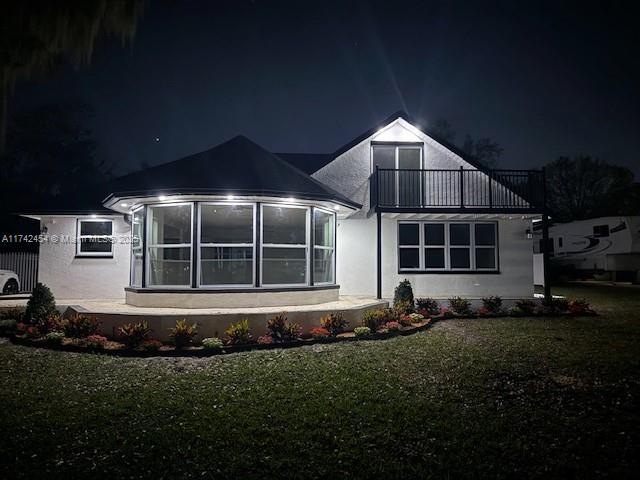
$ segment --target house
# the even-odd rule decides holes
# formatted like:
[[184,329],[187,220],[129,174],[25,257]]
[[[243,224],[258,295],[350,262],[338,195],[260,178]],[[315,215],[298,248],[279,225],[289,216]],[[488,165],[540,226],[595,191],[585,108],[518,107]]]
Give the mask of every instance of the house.
[[514,299],[533,296],[533,246],[531,221],[542,218],[544,186],[542,171],[490,171],[468,159],[464,153],[414,125],[406,114],[399,112],[331,154],[273,154],[241,135],[204,152],[117,178],[104,186],[100,201],[88,206],[68,204],[23,213],[39,220],[46,239],[40,249],[39,280],[50,287],[58,299],[126,299],[127,304],[144,307],[230,307],[320,304],[337,300],[340,294],[389,299],[399,281],[410,279],[416,296],[480,298],[491,294]]
[[[549,227],[549,251],[550,261],[557,273],[563,276],[576,278],[587,277],[594,277],[604,280],[640,282],[640,216],[609,216],[555,224]],[[544,243],[540,240],[534,243],[534,257],[541,257]],[[534,232],[538,231],[536,222]]]

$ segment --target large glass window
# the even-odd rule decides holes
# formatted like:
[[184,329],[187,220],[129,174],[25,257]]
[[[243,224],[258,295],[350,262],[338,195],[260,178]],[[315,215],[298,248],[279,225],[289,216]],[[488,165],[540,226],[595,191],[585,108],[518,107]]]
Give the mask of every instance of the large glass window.
[[254,281],[254,204],[200,204],[200,286],[251,286]]
[[144,241],[143,237],[144,233],[144,222],[145,210],[144,207],[133,212],[132,217],[131,260],[131,286],[142,286],[143,256]]
[[398,227],[398,262],[400,270],[453,271],[497,270],[497,224],[492,222],[463,223],[459,222],[399,222]]
[[113,222],[109,219],[79,219],[77,226],[76,251],[76,256],[113,256]]
[[314,251],[313,256],[314,265],[313,276],[314,284],[334,283],[335,279],[335,214],[318,209],[314,209]]
[[262,210],[262,285],[294,285],[307,283],[307,243],[308,207],[263,205]]
[[192,253],[191,249],[192,237],[192,204],[171,204],[148,206],[148,286],[191,286],[191,263]]

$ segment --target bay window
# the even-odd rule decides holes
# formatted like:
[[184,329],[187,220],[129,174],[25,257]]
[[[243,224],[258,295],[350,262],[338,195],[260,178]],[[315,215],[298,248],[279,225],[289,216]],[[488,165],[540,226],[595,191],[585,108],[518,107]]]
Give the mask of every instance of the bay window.
[[334,283],[335,275],[335,214],[319,209],[314,209],[313,227],[314,229],[314,243],[313,260],[314,264],[313,275],[314,284],[329,284]]
[[297,206],[262,205],[262,270],[262,285],[290,285],[307,284],[308,244],[308,208]]
[[254,204],[202,204],[200,207],[199,223],[200,227],[200,269],[199,282],[201,286],[252,286],[254,281]]
[[398,222],[398,263],[400,271],[450,271],[454,272],[475,271],[497,271],[497,224],[493,222],[403,222]]
[[148,206],[148,232],[148,286],[166,286],[187,287],[191,285],[191,276],[193,208],[192,204],[168,204]]

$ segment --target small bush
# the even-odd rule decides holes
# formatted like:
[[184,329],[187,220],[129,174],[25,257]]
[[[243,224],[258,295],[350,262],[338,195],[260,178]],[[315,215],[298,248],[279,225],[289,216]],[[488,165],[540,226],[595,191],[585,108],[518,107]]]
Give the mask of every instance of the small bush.
[[84,345],[89,348],[94,349],[103,349],[107,341],[106,337],[99,335],[88,335],[83,341]]
[[18,322],[14,319],[3,319],[5,320],[0,320],[0,335],[5,335],[14,334],[17,330],[17,326]]
[[275,343],[273,337],[269,335],[264,335],[259,337],[258,336],[257,342],[258,344],[265,345],[269,345]]
[[85,338],[91,335],[97,334],[99,327],[99,323],[95,317],[91,317],[80,314],[76,314],[62,322],[62,328],[65,335],[70,338]]
[[335,336],[343,332],[347,325],[347,321],[343,317],[342,313],[336,312],[338,313],[332,313],[325,316],[320,319],[321,328],[322,327],[328,331],[329,335]]
[[480,317],[485,317],[491,315],[492,313],[490,310],[485,307],[484,306],[479,308],[475,311],[475,315],[479,316]]
[[60,315],[56,312],[38,320],[37,326],[41,334],[45,335],[52,332],[62,332],[63,330],[64,323]]
[[322,327],[315,327],[310,330],[311,337],[316,338],[316,339],[321,338],[326,338],[330,336],[330,333],[326,328]]
[[42,283],[38,282],[34,288],[28,301],[24,315],[24,321],[31,323],[35,323],[49,315],[56,313],[56,308],[54,296],[48,287]]
[[502,308],[503,301],[501,297],[497,296],[491,296],[482,298],[483,308],[487,310],[487,314],[497,314],[501,312]]
[[[439,303],[435,300],[431,298],[418,298],[416,301],[417,311],[427,318],[427,316],[438,315],[440,312],[440,308]],[[426,313],[421,312],[423,309]]]
[[413,313],[409,315],[412,324],[415,323],[420,323],[424,321],[426,319],[425,318],[422,314],[418,313]]
[[0,321],[5,320],[13,320],[17,323],[20,323],[24,321],[25,311],[24,307],[10,307],[12,308],[3,309],[0,313]]
[[552,298],[549,300],[544,300],[542,303],[542,313],[546,315],[556,315],[568,312],[569,306],[569,301],[565,298]]
[[412,288],[411,284],[409,280],[405,279],[399,283],[394,292],[394,301],[393,303],[395,308],[407,308],[410,310],[406,310],[402,313],[409,313],[413,312],[414,304],[414,297]]
[[299,325],[295,323],[289,323],[284,312],[273,317],[267,321],[267,330],[275,342],[292,341],[298,338],[301,330]]
[[33,339],[39,338],[42,336],[37,326],[33,325],[23,324],[24,326],[23,332],[26,337]]
[[354,329],[354,333],[356,337],[362,337],[367,336],[371,334],[371,330],[369,327],[365,326],[359,326]]
[[138,347],[140,350],[147,351],[158,351],[163,345],[161,341],[154,339],[148,339],[141,342]]
[[216,337],[211,337],[207,338],[202,339],[202,346],[207,350],[218,350],[223,348],[223,341],[220,339]]
[[568,312],[573,315],[584,315],[592,312],[590,305],[586,300],[582,299],[573,299],[568,304]]
[[401,324],[400,323],[395,321],[391,321],[386,323],[385,326],[386,329],[391,332],[399,331],[400,329]]
[[[413,322],[411,316],[413,314],[402,314],[398,316],[396,321],[395,322],[400,324],[402,326],[406,327],[411,326]],[[390,323],[392,322],[388,322],[386,323]]]
[[55,331],[57,332],[51,332],[46,334],[45,336],[45,340],[47,344],[56,346],[62,344],[63,340],[65,337],[64,333]]
[[191,324],[187,323],[186,319],[182,319],[176,321],[174,328],[170,328],[170,337],[173,341],[176,349],[179,349],[191,344],[194,338],[197,334],[197,325],[195,322]]
[[515,309],[510,310],[512,314],[514,313],[517,315],[532,315],[536,312],[537,304],[533,299],[520,299],[515,302]]
[[459,315],[467,315],[471,314],[471,302],[467,299],[460,297],[453,297],[448,300],[450,305],[450,309],[455,313]]
[[244,319],[234,324],[233,323],[227,328],[225,332],[227,336],[227,342],[230,344],[245,344],[251,342],[251,336],[250,332],[248,319]]
[[369,310],[365,311],[362,315],[362,326],[367,326],[373,333],[382,327],[381,326],[390,321],[397,321],[395,313],[392,309],[387,308],[385,309],[379,309]]
[[440,314],[442,318],[446,319],[449,318],[453,318],[454,316],[453,312],[449,309],[445,307],[442,307],[440,310]]
[[118,328],[118,338],[129,348],[135,348],[141,345],[146,340],[149,338],[151,332],[147,320],[140,321],[142,322],[124,324]]

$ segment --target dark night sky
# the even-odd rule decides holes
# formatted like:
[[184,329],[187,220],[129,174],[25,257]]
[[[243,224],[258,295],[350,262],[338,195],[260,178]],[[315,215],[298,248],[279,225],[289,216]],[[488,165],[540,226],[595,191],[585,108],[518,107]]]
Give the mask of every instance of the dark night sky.
[[11,101],[15,111],[58,100],[81,100],[95,107],[95,134],[108,158],[118,163],[119,172],[138,168],[142,160],[154,165],[211,147],[241,132],[272,151],[330,152],[401,108],[425,125],[443,117],[457,128],[459,141],[467,134],[492,137],[505,147],[501,167],[536,167],[561,155],[589,154],[630,167],[640,176],[636,152],[640,126],[640,55],[636,15],[623,5],[594,7],[557,3],[526,5],[522,2],[506,2],[489,7],[425,2],[277,2],[240,0],[227,2],[149,1],[132,44],[124,47],[116,40],[102,40],[89,67],[63,69],[51,78],[19,84]]

